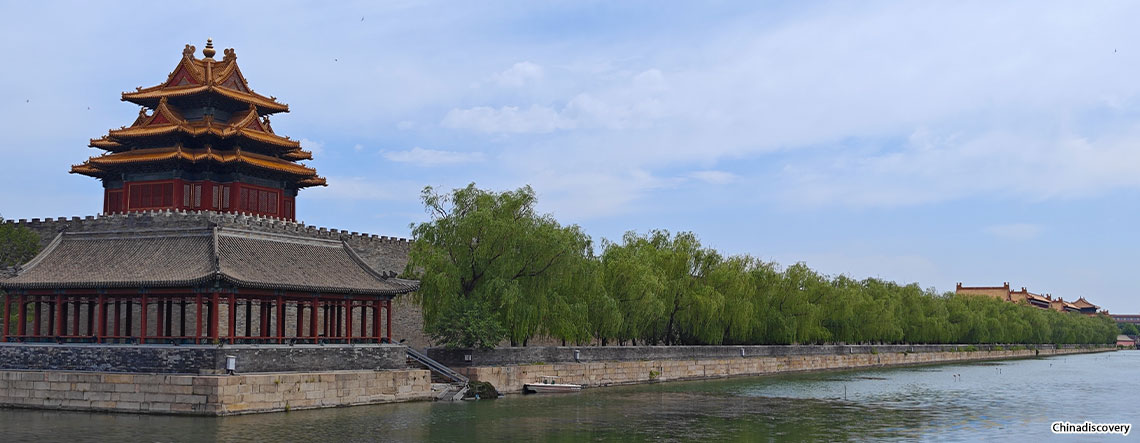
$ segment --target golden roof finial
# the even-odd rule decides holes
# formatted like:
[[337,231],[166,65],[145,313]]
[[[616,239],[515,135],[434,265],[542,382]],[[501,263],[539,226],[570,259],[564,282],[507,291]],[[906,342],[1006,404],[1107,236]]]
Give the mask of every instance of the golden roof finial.
[[206,46],[203,50],[203,55],[207,58],[212,58],[216,53],[215,49],[213,48],[212,39],[208,38]]

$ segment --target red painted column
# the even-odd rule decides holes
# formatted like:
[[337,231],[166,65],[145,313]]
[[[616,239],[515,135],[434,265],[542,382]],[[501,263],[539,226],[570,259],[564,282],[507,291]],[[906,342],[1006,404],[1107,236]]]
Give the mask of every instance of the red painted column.
[[30,335],[34,337],[39,335],[41,328],[42,307],[41,296],[32,296],[36,299],[33,303],[34,309],[33,329]]
[[315,341],[318,335],[317,328],[318,326],[319,296],[314,296],[311,302],[310,311],[310,323],[309,327],[310,331],[310,334]]
[[353,304],[351,299],[347,299],[343,301],[345,308],[345,318],[346,326],[345,331],[346,341],[350,343],[353,335],[352,328],[353,324],[352,319],[352,312]]
[[106,333],[106,322],[105,315],[106,311],[105,306],[105,296],[101,291],[98,296],[97,309],[97,322],[96,341],[97,343],[101,342]]
[[248,338],[252,337],[252,299],[247,298],[245,306],[245,337]]
[[173,296],[168,296],[165,301],[164,326],[164,337],[169,338],[173,335],[174,305],[173,300]]
[[228,336],[231,344],[235,343],[235,338],[237,334],[236,329],[236,312],[237,306],[236,299],[236,295],[231,291],[228,298],[229,302]]
[[343,315],[343,300],[334,302],[335,323],[334,330],[334,336],[339,338],[344,336],[343,329],[344,322],[342,317]]
[[196,308],[195,313],[195,343],[199,343],[201,336],[203,319],[201,314],[203,305],[202,300],[202,296],[200,292],[195,293],[195,304]]
[[87,336],[97,335],[96,332],[97,330],[95,326],[96,324],[97,314],[95,311],[98,306],[96,300],[91,297],[87,297],[87,304],[88,317],[87,326]]
[[[22,338],[25,334],[26,336],[27,316],[26,296],[22,292],[19,296],[19,308],[18,317],[17,334]],[[37,316],[36,321],[38,324],[38,317],[39,305],[36,303],[36,312]]]
[[10,316],[11,294],[5,294],[4,299],[4,305],[3,334],[3,342],[9,342],[9,337],[8,339],[10,328]]
[[329,311],[330,311],[328,304],[328,302],[322,304],[321,308],[323,312],[322,311],[323,323],[323,333],[326,338],[331,336],[331,331]]
[[165,301],[158,297],[156,305],[156,331],[154,337],[158,338],[163,336],[165,331],[165,310],[166,306]]
[[373,311],[373,319],[372,338],[379,344],[382,340],[382,327],[381,320],[382,302],[378,299],[373,301],[372,305]]
[[361,300],[360,305],[360,338],[368,338],[369,336],[367,328],[367,321],[368,317],[367,315],[368,309],[367,300]]
[[147,296],[144,292],[141,297],[140,306],[140,339],[139,343],[145,343],[146,341],[148,324],[147,320],[148,314],[148,303]]
[[179,297],[179,316],[180,320],[179,331],[179,336],[183,338],[187,337],[186,328],[186,298],[184,295]]
[[304,333],[304,304],[301,300],[297,300],[296,305],[296,330],[295,337],[299,339],[303,337]]
[[390,343],[392,340],[392,300],[390,299],[386,301],[386,338]]
[[124,330],[122,335],[126,337],[132,337],[134,334],[134,316],[133,309],[135,304],[132,298],[128,297],[124,300],[125,311],[124,309]]
[[285,332],[285,307],[282,295],[278,295],[277,298],[276,332],[277,343],[283,343],[283,339]]
[[122,313],[121,310],[121,301],[119,297],[115,297],[114,304],[114,311],[113,330],[114,336],[119,337],[121,336],[120,319]]
[[80,316],[81,302],[79,297],[74,297],[73,306],[73,311],[72,325],[71,334],[75,336],[80,336]]
[[218,319],[219,296],[217,292],[212,292],[210,304],[210,320],[209,330],[211,339],[217,339],[219,330]]
[[260,323],[259,321],[260,326],[259,330],[258,337],[263,339],[269,336],[269,305],[264,298],[259,301]]
[[65,307],[62,294],[57,294],[56,299],[56,328],[55,335],[58,337],[62,337],[65,333],[66,328],[64,315]]

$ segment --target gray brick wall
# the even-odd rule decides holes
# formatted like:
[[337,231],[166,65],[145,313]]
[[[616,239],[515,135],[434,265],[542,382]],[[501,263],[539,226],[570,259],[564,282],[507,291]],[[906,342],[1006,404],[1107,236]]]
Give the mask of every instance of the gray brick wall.
[[143,345],[49,344],[30,344],[0,343],[0,370],[56,370],[143,373],[209,374],[224,372],[227,354],[236,356],[238,373],[291,372],[308,371],[402,369],[406,367],[405,347],[398,345],[295,345],[233,345],[222,347],[210,345],[193,346]]

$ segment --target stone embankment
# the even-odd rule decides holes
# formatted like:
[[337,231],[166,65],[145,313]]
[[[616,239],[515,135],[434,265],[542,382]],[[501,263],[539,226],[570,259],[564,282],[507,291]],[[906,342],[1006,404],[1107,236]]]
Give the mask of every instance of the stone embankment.
[[734,346],[622,347],[588,347],[510,348],[485,351],[430,349],[429,356],[453,367],[458,372],[474,380],[489,382],[502,393],[522,393],[524,384],[536,382],[544,376],[558,376],[561,382],[579,384],[590,387],[775,374],[797,372],[918,365],[970,361],[1007,359],[1111,351],[1113,347],[1040,345],[1029,348],[1022,346],[918,345],[838,346]]
[[0,407],[194,415],[227,415],[372,404],[432,399],[429,370],[386,370],[382,371],[334,371],[236,375],[184,375],[41,371],[0,371]]

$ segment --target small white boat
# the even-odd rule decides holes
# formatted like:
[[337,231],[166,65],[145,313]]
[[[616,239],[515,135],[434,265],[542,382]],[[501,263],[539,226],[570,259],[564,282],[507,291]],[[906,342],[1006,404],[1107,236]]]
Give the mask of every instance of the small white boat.
[[577,392],[582,389],[582,385],[563,383],[558,383],[558,377],[550,376],[543,376],[541,382],[524,384],[524,392],[529,393],[562,393]]

